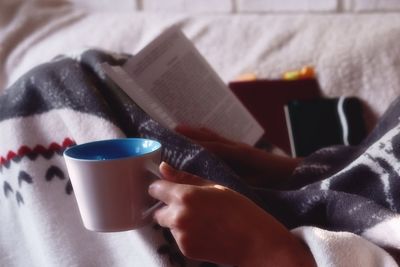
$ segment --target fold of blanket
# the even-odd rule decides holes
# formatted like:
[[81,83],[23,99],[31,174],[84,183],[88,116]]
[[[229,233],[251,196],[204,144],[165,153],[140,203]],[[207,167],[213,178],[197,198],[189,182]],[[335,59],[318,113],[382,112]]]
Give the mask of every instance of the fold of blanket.
[[[100,63],[123,64],[126,58],[91,50],[82,54],[79,59],[60,57],[49,63],[39,66],[27,73],[3,93],[0,99],[0,191],[0,225],[0,246],[8,249],[0,251],[2,262],[24,267],[28,262],[40,266],[163,266],[212,266],[211,264],[192,261],[184,258],[177,249],[169,232],[154,225],[125,233],[101,234],[87,231],[83,228],[61,153],[69,146],[89,141],[127,136],[139,136],[159,140],[163,145],[162,158],[173,166],[227,186],[247,196],[290,228],[304,225],[315,226],[332,231],[349,231],[391,252],[400,249],[399,213],[400,205],[400,190],[399,169],[396,165],[399,155],[397,118],[400,106],[394,105],[368,140],[359,147],[331,148],[319,151],[299,166],[291,180],[279,190],[250,188],[216,157],[187,139],[163,127],[147,115],[117,87],[106,79],[100,67]],[[393,125],[385,121],[397,121]]]

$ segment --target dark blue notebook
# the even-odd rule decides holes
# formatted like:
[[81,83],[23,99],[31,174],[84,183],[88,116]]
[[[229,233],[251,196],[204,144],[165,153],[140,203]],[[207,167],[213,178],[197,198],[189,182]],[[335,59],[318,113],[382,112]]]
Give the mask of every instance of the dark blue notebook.
[[321,148],[333,145],[357,145],[366,137],[366,130],[361,103],[356,97],[341,97],[339,98],[319,98],[311,100],[294,100],[289,102],[284,108],[289,137],[291,146],[292,156],[297,157],[304,157]]

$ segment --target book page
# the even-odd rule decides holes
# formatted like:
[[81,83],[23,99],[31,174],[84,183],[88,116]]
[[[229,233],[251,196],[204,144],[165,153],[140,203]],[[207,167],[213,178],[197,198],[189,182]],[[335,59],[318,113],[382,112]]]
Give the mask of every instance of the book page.
[[[160,106],[160,110],[167,114],[175,122],[169,127],[174,128],[177,124],[183,124],[195,127],[206,127],[225,137],[253,145],[263,135],[264,130],[212,69],[192,43],[180,30],[174,27],[169,29],[159,36],[125,64],[124,68],[129,75],[146,93],[153,102]],[[138,105],[152,105],[152,103],[142,103]]]
[[[168,113],[164,112],[161,106],[157,102],[153,101],[143,88],[142,88],[127,74],[125,70],[118,66],[112,66],[106,63],[102,63],[102,67],[109,78],[115,83],[138,105],[150,116],[158,121],[167,128],[171,127],[175,127],[177,124],[172,118],[168,116]],[[139,103],[147,103],[144,105]]]

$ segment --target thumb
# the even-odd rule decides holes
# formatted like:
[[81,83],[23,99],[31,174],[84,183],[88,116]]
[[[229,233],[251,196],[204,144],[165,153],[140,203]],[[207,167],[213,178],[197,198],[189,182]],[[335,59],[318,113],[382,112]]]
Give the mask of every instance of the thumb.
[[200,186],[209,185],[213,183],[209,181],[202,178],[186,172],[177,170],[165,162],[161,162],[159,169],[164,179],[165,180],[181,184],[186,184]]

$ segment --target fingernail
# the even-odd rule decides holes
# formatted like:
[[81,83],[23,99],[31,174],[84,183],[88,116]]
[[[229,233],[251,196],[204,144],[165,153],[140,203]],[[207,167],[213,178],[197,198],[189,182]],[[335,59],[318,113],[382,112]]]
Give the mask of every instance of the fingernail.
[[155,190],[156,190],[158,186],[158,184],[154,182],[150,184],[148,188],[148,191],[150,195]]
[[157,186],[153,183],[151,183],[148,188],[148,192],[149,191],[155,188]]
[[176,172],[176,169],[175,169],[167,163],[163,161],[160,165],[160,171],[162,172],[164,172],[162,171],[167,172],[171,174]]

